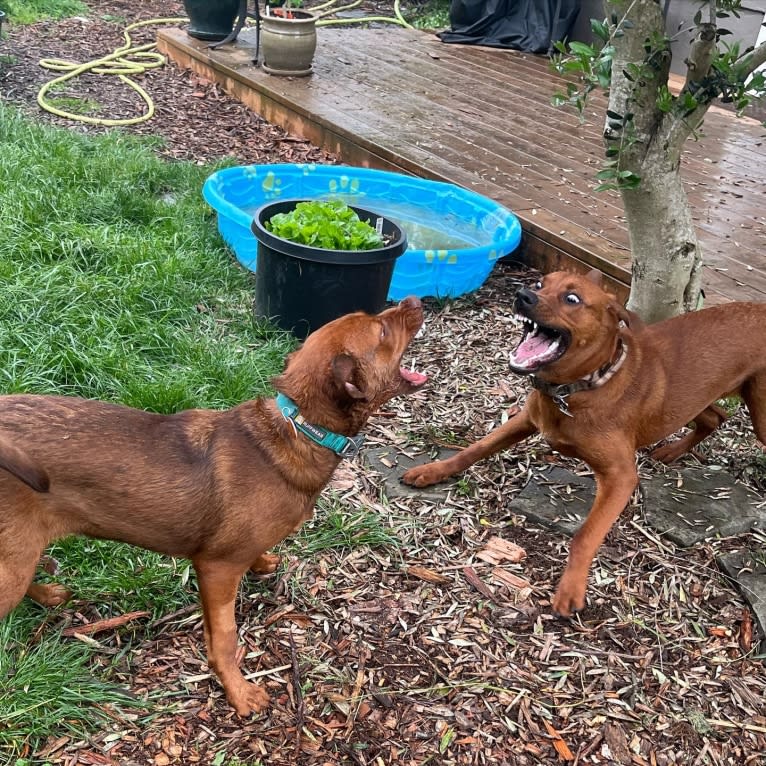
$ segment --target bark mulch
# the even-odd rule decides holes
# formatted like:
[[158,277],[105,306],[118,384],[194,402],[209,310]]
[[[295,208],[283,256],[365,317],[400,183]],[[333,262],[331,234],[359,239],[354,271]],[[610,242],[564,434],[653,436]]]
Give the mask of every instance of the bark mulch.
[[[342,465],[308,528],[282,546],[286,563],[275,577],[248,580],[239,597],[238,614],[244,668],[268,686],[274,705],[259,717],[244,721],[232,713],[204,660],[200,612],[194,607],[151,624],[94,634],[94,665],[147,703],[140,714],[115,713],[112,725],[81,742],[66,736],[50,740],[37,756],[57,764],[224,764],[315,765],[530,764],[766,765],[766,671],[758,655],[749,612],[740,595],[716,567],[715,553],[731,548],[764,546],[760,532],[680,550],[644,525],[641,505],[628,508],[601,550],[592,571],[588,608],[571,622],[552,617],[549,599],[567,556],[567,539],[532,525],[514,513],[514,498],[538,468],[555,462],[585,474],[585,466],[556,456],[538,437],[470,469],[442,500],[385,498],[379,477],[359,460]],[[452,302],[428,302],[425,334],[413,346],[414,365],[432,378],[428,388],[411,399],[391,403],[369,427],[368,444],[412,452],[465,443],[486,434],[526,392],[526,383],[508,372],[507,355],[517,333],[509,307],[514,290],[534,275],[501,263],[480,291]],[[157,117],[132,131],[163,137],[165,156],[205,161],[231,155],[243,162],[332,162],[336,159],[258,118],[211,84],[166,66],[142,78],[157,102]],[[83,61],[121,44],[121,21],[180,13],[179,2],[94,0],[90,17],[11,30],[0,51],[16,61],[0,70],[2,96],[36,117],[75,130],[99,130],[51,117],[35,106],[35,91],[50,75],[36,65],[40,58],[54,55]],[[714,463],[763,492],[764,460],[746,416],[741,413],[683,464]],[[130,114],[136,103],[119,87],[92,76],[86,88],[113,115]],[[640,458],[644,474],[664,469]],[[121,661],[113,668],[111,654],[119,645]]]

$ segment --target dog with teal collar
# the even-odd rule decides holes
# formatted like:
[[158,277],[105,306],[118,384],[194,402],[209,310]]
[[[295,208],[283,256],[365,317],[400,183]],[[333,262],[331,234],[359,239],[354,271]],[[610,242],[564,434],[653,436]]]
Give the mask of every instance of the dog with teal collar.
[[248,400],[228,410],[195,409],[164,415],[112,403],[64,396],[0,395],[0,500],[3,510],[0,540],[0,620],[26,595],[46,606],[60,605],[72,595],[62,584],[33,582],[36,565],[49,542],[76,533],[123,542],[192,561],[197,576],[209,666],[219,678],[230,704],[242,717],[264,709],[270,703],[266,688],[246,680],[239,668],[235,611],[240,580],[248,570],[267,575],[278,568],[280,556],[267,552],[312,516],[315,502],[341,461],[357,453],[367,421],[394,396],[413,393],[424,385],[427,376],[402,367],[403,355],[423,323],[423,307],[414,297],[375,315],[354,312],[318,328],[287,359],[284,371],[273,382],[278,395]]

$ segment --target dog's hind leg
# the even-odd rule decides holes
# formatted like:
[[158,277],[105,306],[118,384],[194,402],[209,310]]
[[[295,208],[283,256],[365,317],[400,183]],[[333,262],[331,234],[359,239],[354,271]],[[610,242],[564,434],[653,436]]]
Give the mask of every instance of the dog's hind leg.
[[62,585],[55,583],[47,583],[45,584],[32,582],[27,589],[26,595],[41,605],[48,607],[52,607],[60,605],[68,601],[72,596],[72,592]]
[[694,427],[687,435],[655,449],[651,451],[650,457],[655,460],[669,464],[691,450],[695,446],[712,433],[728,418],[728,414],[719,405],[711,404],[694,418]]
[[277,554],[262,553],[250,566],[250,571],[258,575],[272,574],[276,571],[281,561],[281,556]]
[[245,716],[263,709],[269,705],[269,696],[262,686],[246,681],[237,665],[237,635],[235,615],[235,603],[238,586],[249,565],[216,560],[212,561],[195,559],[194,564],[197,574],[203,610],[203,622],[209,665],[217,674],[226,692],[227,698],[239,715]]
[[766,371],[750,378],[741,388],[741,395],[747,407],[753,426],[756,436],[766,450]]
[[32,586],[32,581],[35,574],[37,562],[42,551],[42,545],[38,550],[36,545],[27,543],[23,549],[15,548],[11,550],[7,544],[0,545],[0,619],[8,614],[22,599]]

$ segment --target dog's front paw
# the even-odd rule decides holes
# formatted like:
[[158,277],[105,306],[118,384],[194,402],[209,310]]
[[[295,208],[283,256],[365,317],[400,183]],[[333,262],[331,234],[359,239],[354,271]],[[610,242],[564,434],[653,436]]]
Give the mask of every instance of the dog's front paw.
[[243,681],[233,692],[227,691],[227,697],[230,703],[239,716],[245,717],[251,714],[260,712],[268,707],[270,703],[270,699],[269,695],[261,685]]
[[450,474],[444,471],[442,463],[438,461],[408,469],[402,476],[402,481],[406,484],[420,488],[435,484],[447,478]]
[[569,576],[565,573],[560,582],[552,601],[552,607],[555,614],[564,617],[570,617],[576,612],[584,608],[585,604],[586,583]]

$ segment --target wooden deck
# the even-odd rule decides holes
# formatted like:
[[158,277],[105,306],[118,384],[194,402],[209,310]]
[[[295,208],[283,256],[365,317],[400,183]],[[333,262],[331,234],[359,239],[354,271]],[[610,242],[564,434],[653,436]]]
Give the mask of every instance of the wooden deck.
[[[157,44],[175,62],[214,80],[269,121],[338,154],[343,163],[396,170],[465,186],[500,202],[519,215],[524,232],[521,254],[529,264],[545,270],[572,264],[598,267],[618,285],[629,285],[630,264],[629,241],[619,194],[593,192],[595,174],[602,163],[603,97],[595,97],[583,124],[571,110],[551,106],[551,95],[562,86],[545,57],[483,47],[446,45],[430,34],[388,26],[384,28],[320,28],[313,75],[306,78],[272,77],[252,64],[252,30],[245,30],[236,44],[213,51],[181,30],[160,31]],[[766,301],[766,132],[757,122],[714,107],[706,118],[702,140],[688,145],[682,168],[706,261],[704,284],[708,304],[734,299]]]

